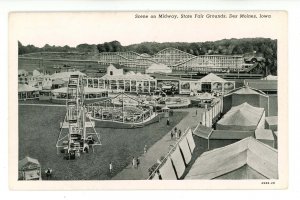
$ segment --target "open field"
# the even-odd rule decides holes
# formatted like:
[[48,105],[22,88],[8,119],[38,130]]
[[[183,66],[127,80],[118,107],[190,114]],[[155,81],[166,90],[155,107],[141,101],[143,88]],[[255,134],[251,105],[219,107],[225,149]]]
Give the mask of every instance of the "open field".
[[[19,105],[19,159],[29,156],[38,159],[41,164],[43,172],[48,167],[53,168],[53,179],[60,180],[108,180],[130,164],[133,156],[140,156],[143,152],[143,148],[145,144],[149,147],[159,140],[186,116],[187,112],[175,112],[171,119],[171,126],[166,126],[166,119],[162,119],[159,123],[155,123],[143,128],[137,129],[112,129],[104,128],[96,130],[101,133],[102,142],[102,146],[95,147],[95,153],[81,154],[81,158],[74,160],[64,160],[61,154],[56,154],[56,149],[55,145],[59,132],[59,122],[63,120],[66,110],[61,107],[53,107],[33,106]],[[108,167],[110,161],[112,161],[114,169],[112,175],[109,174]],[[43,180],[45,178],[43,173]]]
[[[55,71],[59,70],[58,67],[63,68],[64,65],[71,66],[72,69],[75,69],[80,71],[92,77],[100,77],[104,75],[109,64],[102,64],[97,62],[99,61],[95,60],[64,60],[56,59],[58,60],[53,59],[45,60],[38,59],[24,58],[19,58],[18,61],[18,67],[19,69],[23,69],[29,72],[31,72],[36,69],[40,71],[41,72],[45,70],[46,71],[52,75]],[[131,71],[145,73],[145,69],[135,68],[137,67],[131,68],[127,67],[118,65],[119,64],[112,64],[115,66],[119,68],[120,67],[124,69],[124,72]]]

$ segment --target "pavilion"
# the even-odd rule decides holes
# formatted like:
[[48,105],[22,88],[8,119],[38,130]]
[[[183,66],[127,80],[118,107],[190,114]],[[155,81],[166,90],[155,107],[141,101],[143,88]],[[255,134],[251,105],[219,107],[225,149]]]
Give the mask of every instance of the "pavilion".
[[36,159],[35,159],[28,157],[23,158],[25,159],[20,160],[18,165],[19,171],[19,180],[41,180],[41,167],[39,161]]
[[39,89],[36,88],[28,85],[26,84],[18,84],[18,99],[20,100],[35,99],[39,97]]

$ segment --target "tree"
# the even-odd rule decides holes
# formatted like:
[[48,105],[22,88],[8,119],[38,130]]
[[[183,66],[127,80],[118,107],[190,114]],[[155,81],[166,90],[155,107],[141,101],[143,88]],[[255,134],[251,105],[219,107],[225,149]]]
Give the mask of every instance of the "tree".
[[106,43],[104,43],[104,47],[107,53],[108,52],[113,52],[113,46],[112,48],[111,43],[104,42]]
[[97,48],[100,54],[101,53],[106,51],[104,44],[99,44],[98,43]]
[[122,51],[122,46],[119,41],[112,41],[111,43],[110,41],[111,48],[112,46],[112,51],[114,52],[118,52]]
[[25,49],[21,42],[19,40],[18,43],[18,54],[21,55],[25,53],[26,53],[25,50]]
[[234,54],[238,54],[239,55],[243,54],[243,51],[241,47],[240,46],[236,46],[233,50],[232,53]]

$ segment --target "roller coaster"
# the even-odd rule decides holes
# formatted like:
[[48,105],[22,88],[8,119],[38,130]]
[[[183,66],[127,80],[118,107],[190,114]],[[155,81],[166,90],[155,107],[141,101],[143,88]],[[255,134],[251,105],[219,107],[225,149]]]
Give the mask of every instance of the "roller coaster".
[[100,134],[96,131],[94,123],[87,114],[86,108],[84,104],[84,97],[85,99],[84,91],[83,80],[82,76],[78,75],[71,75],[69,79],[67,90],[66,109],[66,114],[63,122],[60,123],[60,132],[56,143],[57,153],[62,152],[60,153],[64,153],[66,159],[75,159],[76,156],[79,157],[81,152],[88,153],[91,147],[94,153],[94,146],[101,145]]
[[116,64],[128,69],[137,71],[138,69],[144,72],[147,68],[153,64],[158,64],[160,63],[168,66],[174,71],[179,71],[183,72],[187,71],[192,72],[202,72],[206,73],[210,72],[219,73],[223,73],[227,72],[234,73],[244,72],[247,73],[257,66],[252,63],[245,63],[244,59],[242,55],[200,55],[196,56],[175,48],[166,48],[153,55],[149,55],[139,54],[135,52],[103,52],[92,56],[87,54],[73,53],[62,53],[60,54],[56,52],[41,52],[26,54],[19,56],[19,64],[25,67],[34,65],[40,65],[41,61],[45,66],[61,65],[65,64],[73,66],[73,65],[85,67],[86,66],[93,66],[99,69],[99,65]]

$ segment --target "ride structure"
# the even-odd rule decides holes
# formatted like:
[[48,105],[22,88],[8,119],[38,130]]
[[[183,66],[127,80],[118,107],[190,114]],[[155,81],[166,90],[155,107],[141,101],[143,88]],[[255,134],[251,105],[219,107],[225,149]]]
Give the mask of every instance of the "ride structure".
[[69,79],[67,90],[66,108],[67,110],[64,121],[60,123],[60,132],[57,141],[56,146],[58,153],[60,149],[62,153],[65,153],[67,159],[75,159],[75,155],[80,155],[80,152],[89,152],[90,146],[94,152],[94,146],[101,145],[100,134],[96,130],[94,124],[87,113],[84,103],[84,97],[85,99],[83,80],[82,76],[78,75],[71,75]]
[[114,97],[102,100],[87,105],[87,111],[91,119],[95,124],[96,127],[109,128],[141,128],[145,126],[159,121],[159,115],[156,110],[155,100],[149,101],[143,98],[135,98],[128,95],[124,93],[119,93]]

